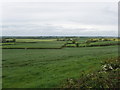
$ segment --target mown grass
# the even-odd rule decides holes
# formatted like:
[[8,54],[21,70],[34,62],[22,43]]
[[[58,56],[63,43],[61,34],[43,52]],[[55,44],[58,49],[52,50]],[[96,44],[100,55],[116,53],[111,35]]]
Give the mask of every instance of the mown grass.
[[45,88],[60,87],[61,84],[68,78],[78,78],[82,73],[82,71],[85,71],[85,73],[88,73],[101,69],[100,64],[101,66],[101,62],[107,59],[117,57],[118,55],[118,47],[116,46],[109,46],[105,47],[93,47],[73,48],[67,48],[56,50],[52,50],[48,49],[44,50],[43,49],[35,50],[37,49],[31,50],[9,49],[3,50],[3,56],[2,60],[3,66],[3,88]]

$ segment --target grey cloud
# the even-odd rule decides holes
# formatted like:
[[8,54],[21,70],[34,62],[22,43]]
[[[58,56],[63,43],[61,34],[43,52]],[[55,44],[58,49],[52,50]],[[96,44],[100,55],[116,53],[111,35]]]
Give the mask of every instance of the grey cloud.
[[3,27],[3,35],[28,35],[26,36],[31,35],[38,35],[36,36],[43,35],[102,35],[104,32],[104,35],[108,35],[106,34],[111,33],[112,35],[116,35],[116,33],[111,30],[107,31],[97,31],[97,28],[90,28],[92,29],[88,28],[79,28],[73,29],[75,28],[71,29],[73,28],[65,28],[61,26],[55,26],[51,24],[37,25],[28,24],[26,25],[20,25],[16,26],[15,24],[16,27],[13,26],[15,25],[10,25],[12,27],[9,27],[9,25],[5,27],[4,29]]
[[[54,3],[56,2],[50,3],[31,3],[27,2],[29,3],[8,3],[4,5],[3,6],[3,27],[2,25],[3,31],[3,35],[41,35],[40,33],[42,33],[42,35],[75,35],[96,35],[96,33],[100,34],[101,35],[106,35],[107,33],[111,33],[112,35],[116,35],[116,33],[117,29],[115,28],[115,33],[113,27],[118,27],[117,26],[117,10],[116,3],[73,3],[64,3],[66,2],[58,3]],[[61,25],[62,24],[68,24],[69,26],[73,24],[81,25],[81,24],[85,26],[86,24],[86,27],[78,27],[80,28],[75,27],[71,28],[71,27],[66,28]],[[92,28],[88,28],[87,25],[93,25],[96,27]],[[101,31],[96,28],[97,26],[101,26],[101,27]],[[109,28],[104,29],[103,27],[105,26]],[[110,26],[114,26],[111,28],[108,26]]]

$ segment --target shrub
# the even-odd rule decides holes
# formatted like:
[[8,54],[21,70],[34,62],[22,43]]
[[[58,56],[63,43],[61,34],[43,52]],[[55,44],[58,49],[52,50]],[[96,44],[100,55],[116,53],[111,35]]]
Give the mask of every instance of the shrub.
[[89,73],[91,74],[84,75],[84,71],[83,74],[82,73],[81,78],[77,79],[74,79],[70,78],[66,80],[66,83],[61,87],[66,88],[120,88],[119,85],[119,80],[120,72],[119,74],[120,68],[120,63],[119,58],[115,59],[111,59],[106,61],[101,65],[102,69],[94,73]]

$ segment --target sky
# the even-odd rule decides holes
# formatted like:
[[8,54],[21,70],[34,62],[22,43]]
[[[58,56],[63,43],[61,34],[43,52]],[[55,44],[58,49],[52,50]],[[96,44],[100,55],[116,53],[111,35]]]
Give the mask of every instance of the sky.
[[2,26],[2,35],[5,36],[118,36],[118,3],[116,2],[8,2],[2,4],[2,25],[0,25],[0,29]]

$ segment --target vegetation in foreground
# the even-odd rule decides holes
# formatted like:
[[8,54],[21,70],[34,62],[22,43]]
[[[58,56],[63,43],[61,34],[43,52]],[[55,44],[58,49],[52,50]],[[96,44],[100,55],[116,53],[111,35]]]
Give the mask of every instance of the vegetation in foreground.
[[101,70],[97,71],[96,72],[85,75],[83,71],[83,73],[80,77],[79,79],[74,79],[70,78],[66,80],[66,84],[65,82],[63,86],[61,87],[63,88],[82,88],[80,89],[87,88],[120,88],[120,72],[119,74],[120,70],[120,57],[118,58],[116,58],[107,60],[103,63],[100,64],[102,64],[101,67],[102,67]]

